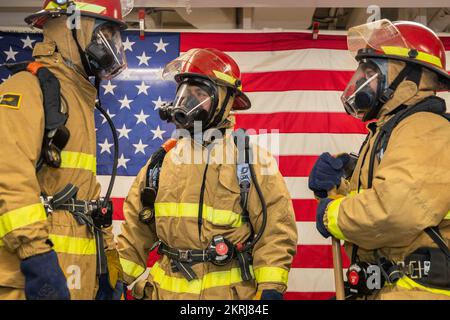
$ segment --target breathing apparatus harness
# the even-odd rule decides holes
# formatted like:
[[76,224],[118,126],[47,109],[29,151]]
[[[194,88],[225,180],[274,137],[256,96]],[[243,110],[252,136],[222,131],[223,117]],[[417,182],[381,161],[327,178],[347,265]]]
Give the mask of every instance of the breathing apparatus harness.
[[[97,90],[98,100],[95,106],[105,118],[112,131],[114,146],[114,159],[111,179],[105,196],[97,200],[77,200],[78,187],[71,184],[66,185],[63,189],[52,196],[41,193],[41,200],[48,215],[57,210],[68,210],[80,224],[89,226],[95,237],[97,249],[97,275],[106,274],[107,270],[106,256],[104,252],[103,229],[112,225],[113,206],[110,198],[117,173],[118,157],[118,139],[115,127],[110,117],[101,105],[101,100],[99,95],[100,79],[95,76],[95,86]],[[61,94],[59,81],[50,70],[38,62],[23,62],[25,63],[9,64],[5,66],[14,74],[23,71],[28,71],[38,78],[44,99],[43,103],[45,120],[45,127],[41,154],[36,166],[37,173],[46,165],[53,168],[60,168],[62,160],[62,151],[67,144],[71,133],[65,125],[68,119],[68,113],[62,110],[62,102],[64,98]],[[72,34],[77,45],[83,66],[88,75],[94,75],[91,70],[90,65],[76,37],[76,29],[72,29]]]
[[[262,205],[262,226],[257,234],[251,229],[251,234],[245,243],[233,244],[222,235],[215,235],[206,249],[201,250],[195,249],[180,249],[172,248],[160,240],[153,245],[151,251],[158,247],[158,253],[166,255],[171,259],[172,272],[181,272],[186,279],[190,281],[198,277],[192,269],[193,264],[209,262],[215,265],[222,266],[230,263],[233,259],[237,259],[241,270],[242,279],[246,282],[254,278],[250,270],[252,259],[252,250],[263,234],[267,223],[267,206],[256,176],[252,163],[252,153],[248,135],[242,128],[233,133],[232,137],[237,149],[238,156],[236,165],[237,179],[240,190],[240,204],[242,208],[242,221],[249,223],[248,198],[252,181]],[[143,208],[139,214],[139,218],[142,223],[149,225],[154,221],[154,204],[156,199],[158,188],[160,171],[164,158],[168,151],[176,145],[176,140],[171,139],[161,146],[152,156],[146,172],[145,186],[141,190],[141,202]],[[206,163],[200,194],[198,218],[198,225],[199,239],[201,234],[203,202],[205,187],[206,174],[208,167]]]
[[[351,264],[347,272],[347,279],[346,288],[348,297],[354,297],[371,295],[382,287],[386,282],[392,284],[396,282],[405,275],[417,282],[425,286],[445,290],[450,290],[450,250],[440,232],[438,226],[425,228],[424,232],[437,244],[438,248],[420,248],[415,251],[406,257],[404,261],[396,263],[385,258],[376,249],[374,253],[377,264],[375,265],[380,272],[380,281],[381,287],[373,288],[368,288],[368,280],[375,269],[373,264],[360,261],[357,254],[358,246],[353,244],[352,251]],[[380,163],[387,148],[390,137],[396,126],[402,121],[408,117],[418,112],[429,112],[437,114],[445,118],[450,121],[450,114],[445,114],[445,102],[440,97],[432,96],[423,100],[414,106],[409,107],[405,106],[401,106],[393,111],[393,116],[381,127],[371,152],[369,160],[368,185],[368,189],[372,188],[374,169],[376,158]],[[360,152],[368,142],[370,134],[369,134],[361,147]],[[361,182],[359,179],[358,186],[358,193],[360,189]],[[372,133],[376,128],[372,126]],[[367,154],[363,156],[366,159]]]

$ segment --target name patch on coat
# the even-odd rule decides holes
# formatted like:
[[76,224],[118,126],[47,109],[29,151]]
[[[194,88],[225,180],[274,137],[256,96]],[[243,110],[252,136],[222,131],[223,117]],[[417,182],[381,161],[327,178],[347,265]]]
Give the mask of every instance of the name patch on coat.
[[19,109],[21,104],[22,96],[21,94],[10,93],[7,93],[0,95],[0,107],[5,107],[15,109]]

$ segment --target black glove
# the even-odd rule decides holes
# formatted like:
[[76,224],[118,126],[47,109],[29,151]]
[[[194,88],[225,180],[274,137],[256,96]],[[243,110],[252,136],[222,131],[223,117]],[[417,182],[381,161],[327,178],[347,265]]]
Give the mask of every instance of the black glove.
[[56,253],[53,251],[32,256],[21,261],[20,268],[25,277],[25,295],[28,300],[70,300],[70,293],[68,289],[66,279],[59,265]]
[[263,290],[261,296],[261,300],[283,300],[283,294],[273,289],[269,289],[271,290]]
[[313,191],[316,197],[321,198],[326,198],[328,192],[335,187],[339,187],[342,178],[345,174],[345,167],[350,158],[349,154],[343,154],[336,158],[335,158],[328,153],[321,154],[311,170],[308,183],[309,188]]
[[[124,288],[127,288],[126,287],[122,281],[118,280],[116,283],[116,287],[113,289],[111,286],[109,279],[109,275],[107,273],[105,274],[100,275],[99,280],[99,288],[95,299],[98,300],[121,300],[122,294],[124,294]],[[126,295],[126,290],[125,293]]]
[[328,204],[333,200],[329,198],[325,198],[320,201],[317,208],[316,215],[316,228],[321,235],[325,238],[327,238],[331,236],[330,232],[327,229],[324,224],[323,219]]

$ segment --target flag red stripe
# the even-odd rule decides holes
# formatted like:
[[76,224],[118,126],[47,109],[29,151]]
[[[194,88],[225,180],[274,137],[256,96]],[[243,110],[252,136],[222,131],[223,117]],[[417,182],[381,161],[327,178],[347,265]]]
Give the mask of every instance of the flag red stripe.
[[[215,48],[224,51],[235,52],[244,51],[268,51],[293,50],[314,48],[321,49],[326,49],[347,50],[346,35],[331,35],[319,34],[319,41],[312,39],[312,34],[309,32],[294,32],[272,33],[191,33],[188,32],[180,34],[180,52],[185,52],[192,48]],[[450,50],[450,37],[440,37],[446,50]]]
[[278,156],[276,157],[280,171],[283,177],[305,177],[309,176],[311,170],[314,164],[318,158],[315,154],[314,156],[306,155],[301,156],[297,155],[286,155],[284,156]]
[[292,202],[293,202],[293,206],[296,218],[296,221],[301,222],[311,222],[316,221],[316,216],[317,200],[313,199],[293,199]]
[[[292,265],[292,268],[333,268],[332,251],[331,245],[297,245],[297,253],[294,257]],[[342,248],[343,267],[348,268],[350,264],[350,260],[346,254],[344,248]]]
[[334,296],[335,296],[335,292],[286,292],[285,296],[284,297],[285,300],[327,300]]
[[111,199],[113,203],[113,220],[125,220],[123,212],[123,205],[125,198],[111,198]]
[[289,50],[306,49],[313,48],[347,50],[346,36],[342,35],[320,35],[320,41],[313,40],[311,33],[305,32],[288,32],[284,33],[180,33],[180,51],[185,52],[192,48],[215,48],[224,51],[235,52],[242,51],[268,51]]
[[295,71],[282,71],[264,72],[246,73],[242,74],[243,90],[246,92],[268,92],[279,91],[302,90],[322,90],[343,91],[350,80],[354,72],[352,71],[340,71],[318,70],[297,70]]
[[261,133],[260,130],[278,130],[279,133],[310,133],[363,134],[367,134],[367,130],[364,123],[357,119],[345,113],[331,112],[278,112],[280,113],[262,114],[242,114],[236,115],[236,124],[237,128],[243,128],[250,129],[248,133],[252,133],[251,129],[255,130],[255,133]]

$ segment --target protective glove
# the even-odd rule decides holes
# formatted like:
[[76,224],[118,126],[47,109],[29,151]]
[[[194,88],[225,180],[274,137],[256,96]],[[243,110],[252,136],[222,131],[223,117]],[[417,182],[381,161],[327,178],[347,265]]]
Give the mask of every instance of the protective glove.
[[350,155],[345,153],[340,155],[336,158],[332,156],[328,152],[321,154],[311,170],[308,183],[309,189],[313,191],[316,197],[321,198],[327,198],[327,192],[335,187],[339,187],[342,178],[345,174],[345,168],[347,164],[350,160]]
[[267,290],[258,291],[256,295],[255,300],[283,300],[283,294],[273,289],[265,289]]
[[99,280],[99,288],[96,296],[96,300],[120,300],[124,292],[123,273],[122,267],[120,263],[119,256],[117,250],[109,250],[105,252],[106,256],[108,273],[100,275]]
[[327,229],[323,221],[324,215],[328,205],[332,200],[333,199],[327,198],[323,199],[321,199],[318,205],[316,213],[316,228],[321,235],[325,238],[327,238],[331,236],[330,232]]
[[70,293],[67,286],[67,280],[59,265],[56,253],[53,250],[48,252],[29,257],[21,261],[20,268],[25,277],[25,295],[28,300],[70,300]]

